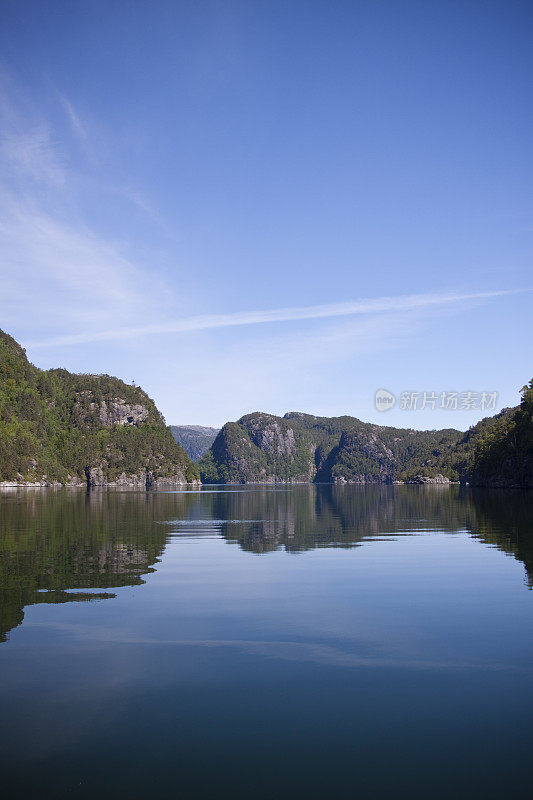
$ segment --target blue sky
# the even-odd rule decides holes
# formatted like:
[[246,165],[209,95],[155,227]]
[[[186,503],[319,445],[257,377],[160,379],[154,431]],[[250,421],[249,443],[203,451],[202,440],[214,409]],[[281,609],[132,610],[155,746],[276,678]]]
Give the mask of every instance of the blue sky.
[[169,423],[219,424],[257,409],[279,414],[294,409],[322,415],[349,414],[381,423],[422,428],[467,427],[485,414],[480,410],[375,410],[374,391],[498,391],[498,408],[518,402],[518,390],[532,375],[530,323],[533,241],[532,6],[530,2],[240,2],[100,2],[3,0],[0,11],[0,234],[2,327],[26,345],[30,360],[40,367],[63,366],[71,371],[114,374],[141,385],[155,400]]

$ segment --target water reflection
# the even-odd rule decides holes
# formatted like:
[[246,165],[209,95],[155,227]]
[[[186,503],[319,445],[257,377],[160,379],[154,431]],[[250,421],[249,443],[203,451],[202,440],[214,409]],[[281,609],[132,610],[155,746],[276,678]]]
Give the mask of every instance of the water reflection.
[[101,590],[143,584],[143,575],[154,571],[170,537],[217,535],[251,553],[265,553],[282,548],[293,553],[320,547],[353,548],[372,538],[425,531],[464,532],[524,562],[529,587],[533,586],[533,524],[530,493],[465,489],[460,487],[324,486],[311,485],[290,487],[245,487],[177,493],[150,493],[107,491],[14,492],[0,496],[0,641],[5,641],[7,632],[23,622],[25,606],[37,603],[57,603],[113,598],[115,593]]
[[72,589],[102,589],[143,583],[142,575],[152,571],[165,546],[166,532],[156,523],[157,513],[154,507],[157,496],[146,493],[121,494],[109,492],[53,492],[29,491],[4,495],[0,500],[0,641],[6,640],[6,632],[22,622],[24,605],[112,598],[114,593],[66,592]]

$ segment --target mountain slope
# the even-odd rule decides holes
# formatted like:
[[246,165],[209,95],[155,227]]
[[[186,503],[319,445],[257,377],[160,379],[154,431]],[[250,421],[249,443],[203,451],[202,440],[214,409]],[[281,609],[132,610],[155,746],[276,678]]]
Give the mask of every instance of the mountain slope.
[[441,464],[443,454],[459,441],[462,435],[459,431],[451,430],[423,432],[373,425],[348,416],[332,418],[318,417],[291,411],[283,417],[260,413],[247,415],[235,423],[227,423],[219,433],[209,452],[198,462],[203,482],[306,482],[313,481],[343,483],[389,483],[404,476],[405,469],[415,467],[426,475],[436,474],[443,469],[450,479],[458,477],[450,466]]
[[262,413],[249,414],[223,427],[209,451],[198,461],[203,482],[227,483],[276,482],[391,483],[395,481],[414,482],[444,482],[456,480],[482,486],[533,487],[533,382],[523,389],[522,404],[517,408],[504,410],[493,417],[483,419],[464,434],[456,430],[419,431],[374,425],[348,416],[327,418],[292,412],[280,417]]
[[471,468],[471,483],[480,486],[511,487],[524,487],[533,488],[533,379],[522,390],[521,404],[516,408],[508,410],[492,418],[488,425],[486,420],[481,422],[486,424],[476,432],[476,445]]
[[209,449],[213,443],[220,429],[195,425],[184,426],[186,425],[179,426],[171,425],[170,429],[174,438],[177,443],[182,445],[192,460],[196,461],[202,457]]
[[0,330],[0,481],[57,482],[77,485],[86,482],[90,485],[120,484],[143,487],[179,484],[198,479],[198,472],[181,446],[176,443],[154,403],[139,387],[129,386],[119,379],[106,375],[74,375],[62,369],[42,371],[28,362],[25,352],[13,338]]

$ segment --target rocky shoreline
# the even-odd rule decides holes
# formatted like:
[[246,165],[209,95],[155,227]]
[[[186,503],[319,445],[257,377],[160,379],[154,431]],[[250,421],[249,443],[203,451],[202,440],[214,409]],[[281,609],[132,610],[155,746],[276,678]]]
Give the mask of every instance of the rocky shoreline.
[[0,489],[5,488],[78,488],[82,489],[103,488],[126,488],[142,490],[178,488],[184,486],[201,486],[200,481],[188,482],[183,474],[179,473],[175,475],[164,477],[154,477],[153,473],[148,470],[142,470],[135,474],[127,475],[123,472],[115,481],[108,481],[105,477],[101,468],[91,468],[86,471],[86,476],[84,480],[77,476],[69,476],[68,480],[64,482],[49,480],[45,474],[40,480],[31,481],[25,480],[21,474],[20,479],[15,481],[0,481]]

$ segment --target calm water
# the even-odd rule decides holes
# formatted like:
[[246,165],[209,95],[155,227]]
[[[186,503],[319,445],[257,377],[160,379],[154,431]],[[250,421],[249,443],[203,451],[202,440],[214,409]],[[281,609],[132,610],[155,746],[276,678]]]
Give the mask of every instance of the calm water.
[[29,491],[0,496],[0,767],[5,797],[162,798],[517,798],[530,796],[533,737],[533,495],[462,490],[457,487],[295,487],[233,487],[176,493]]

